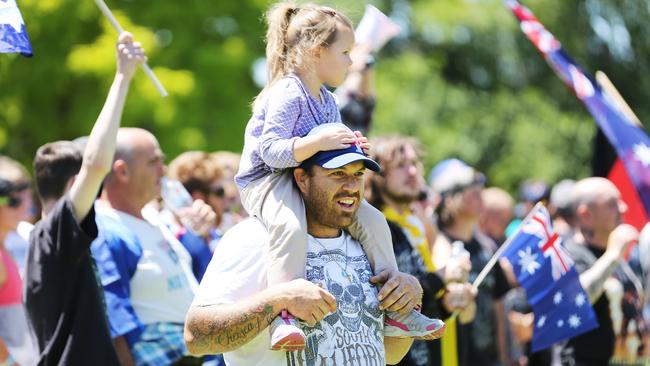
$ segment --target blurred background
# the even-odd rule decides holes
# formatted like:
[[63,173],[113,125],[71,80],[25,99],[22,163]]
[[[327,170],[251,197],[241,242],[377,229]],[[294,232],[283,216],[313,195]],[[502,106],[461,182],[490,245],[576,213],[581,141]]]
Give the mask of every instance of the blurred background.
[[[377,108],[370,136],[397,133],[418,137],[426,148],[426,169],[445,157],[459,157],[486,173],[489,185],[497,185],[514,192],[523,179],[536,178],[549,182],[590,175],[597,125],[583,106],[553,73],[519,29],[515,18],[500,0],[387,0],[370,2],[402,26],[403,32],[380,51],[376,63]],[[243,145],[243,131],[251,113],[250,104],[260,89],[254,81],[256,65],[264,53],[262,14],[272,2],[264,0],[201,0],[167,1],[111,0],[106,2],[123,26],[145,45],[150,65],[171,95],[163,100],[142,72],[133,81],[122,125],[146,127],[157,136],[169,160],[186,150],[228,150],[240,152]],[[30,166],[36,148],[47,141],[71,139],[88,133],[100,110],[115,71],[114,48],[116,34],[92,0],[18,0],[35,55],[30,59],[18,55],[0,54],[0,153],[11,156]],[[566,0],[531,0],[523,2],[563,44],[565,50],[590,73],[604,70],[642,121],[650,114],[650,78],[648,74],[650,66],[650,1]],[[363,16],[365,1],[333,0],[324,2],[345,12],[356,23]]]

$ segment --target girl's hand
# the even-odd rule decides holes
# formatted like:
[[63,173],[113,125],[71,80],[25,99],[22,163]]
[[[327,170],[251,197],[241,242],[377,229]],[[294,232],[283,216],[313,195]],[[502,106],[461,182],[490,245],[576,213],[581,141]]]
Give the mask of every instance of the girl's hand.
[[329,128],[324,130],[318,134],[318,151],[325,151],[343,149],[347,148],[356,143],[357,139],[354,133],[349,130],[345,128],[341,127],[342,128]]
[[354,131],[357,140],[357,144],[362,148],[365,154],[369,154],[370,148],[371,150],[371,145],[366,137],[359,131]]

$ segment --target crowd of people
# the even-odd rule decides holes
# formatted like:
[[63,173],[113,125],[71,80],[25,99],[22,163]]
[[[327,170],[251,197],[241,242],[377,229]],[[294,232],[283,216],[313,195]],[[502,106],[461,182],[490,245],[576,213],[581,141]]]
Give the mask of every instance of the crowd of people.
[[[163,149],[152,132],[139,128],[121,128],[121,118],[130,83],[139,64],[147,60],[143,49],[128,32],[120,34],[116,48],[117,72],[102,109],[87,138],[46,143],[35,152],[32,180],[27,169],[10,157],[0,156],[0,365],[439,365],[443,366],[608,365],[615,352],[628,350],[635,356],[647,355],[649,300],[618,270],[622,266],[638,273],[645,288],[650,282],[647,251],[650,234],[640,235],[634,228],[621,222],[626,208],[616,187],[605,178],[589,177],[577,181],[563,180],[552,187],[540,181],[525,181],[516,200],[506,191],[494,186],[475,168],[454,157],[439,162],[426,174],[420,140],[400,135],[368,137],[375,103],[372,53],[355,43],[352,24],[342,13],[326,6],[279,3],[268,12],[267,55],[271,80],[255,101],[242,153],[187,151],[166,164]],[[500,260],[477,288],[471,284],[535,203],[547,203],[556,228],[580,273],[580,281],[598,318],[598,328],[544,350],[532,353],[530,344],[536,320],[509,262]],[[324,86],[339,87],[335,95]]]

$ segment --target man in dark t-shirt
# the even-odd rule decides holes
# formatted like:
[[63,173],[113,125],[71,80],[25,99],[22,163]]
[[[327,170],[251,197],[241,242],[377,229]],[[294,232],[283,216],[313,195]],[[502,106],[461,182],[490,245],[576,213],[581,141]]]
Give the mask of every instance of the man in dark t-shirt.
[[[433,169],[430,176],[432,190],[440,195],[440,203],[436,209],[440,231],[433,246],[433,258],[437,265],[442,265],[449,259],[461,253],[463,248],[468,252],[471,263],[471,269],[468,280],[473,283],[478,275],[490,260],[496,247],[495,243],[487,237],[479,239],[477,232],[482,203],[481,193],[485,180],[482,174],[459,159],[447,159],[437,164]],[[479,286],[476,300],[477,312],[473,322],[458,327],[458,365],[463,366],[490,366],[510,364],[506,329],[507,321],[502,299],[509,290],[509,284],[498,261]]]
[[[370,178],[371,196],[370,203],[382,211],[388,220],[396,261],[400,271],[411,274],[418,279],[423,289],[423,294],[421,312],[429,317],[447,320],[453,311],[458,311],[460,322],[470,322],[475,312],[474,291],[470,284],[454,278],[443,278],[446,272],[439,268],[434,268],[430,256],[430,246],[426,234],[426,227],[424,221],[414,213],[413,207],[423,187],[423,171],[419,153],[419,143],[416,139],[400,136],[378,137],[373,140],[372,158],[382,162],[382,174],[372,174]],[[442,365],[442,354],[441,343],[448,340],[443,337],[443,341],[437,340],[428,342],[415,341],[407,354],[398,365],[403,366],[435,366]],[[453,266],[462,267],[461,271],[469,271],[469,259],[464,262],[454,261],[447,262],[446,270]]]
[[593,177],[584,179],[576,183],[573,189],[573,196],[577,229],[576,235],[566,241],[566,248],[575,262],[576,268],[580,275],[580,281],[587,294],[597,316],[599,327],[591,331],[573,338],[564,343],[561,350],[562,365],[581,366],[607,366],[614,350],[615,335],[609,310],[609,302],[604,291],[604,283],[614,272],[628,247],[638,239],[638,231],[629,225],[621,224],[621,216],[627,209],[620,197],[620,193],[614,185],[606,179]]
[[38,193],[43,205],[42,220],[37,223],[31,235],[26,274],[26,308],[38,342],[39,350],[38,365],[120,365],[110,337],[100,286],[97,281],[94,262],[90,254],[90,244],[97,235],[93,205],[103,180],[112,165],[117,132],[130,81],[137,67],[145,59],[141,46],[133,42],[131,34],[122,32],[117,45],[117,72],[103,108],[88,139],[83,157],[80,147],[69,141],[60,141],[44,145],[38,149],[34,161],[34,168]]

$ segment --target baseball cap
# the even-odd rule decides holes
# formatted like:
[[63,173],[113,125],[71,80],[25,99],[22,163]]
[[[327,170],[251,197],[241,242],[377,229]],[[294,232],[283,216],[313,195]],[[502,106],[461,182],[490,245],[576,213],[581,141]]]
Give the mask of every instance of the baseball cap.
[[[351,163],[359,161],[363,161],[366,167],[372,171],[379,172],[381,169],[378,163],[366,156],[361,147],[356,144],[352,144],[350,147],[343,149],[324,151],[320,151],[308,159],[302,162],[301,167],[306,168],[316,164],[326,169],[334,169],[339,168]],[[328,129],[345,128],[352,132],[348,127],[341,123],[326,123],[313,128],[308,134],[308,136],[316,134]]]
[[485,185],[485,176],[461,160],[454,158],[450,158],[442,161],[432,168],[429,177],[431,188],[439,194],[442,195],[454,193],[476,184]]

